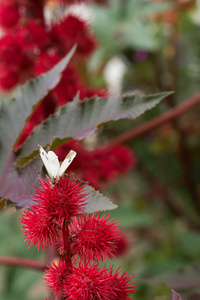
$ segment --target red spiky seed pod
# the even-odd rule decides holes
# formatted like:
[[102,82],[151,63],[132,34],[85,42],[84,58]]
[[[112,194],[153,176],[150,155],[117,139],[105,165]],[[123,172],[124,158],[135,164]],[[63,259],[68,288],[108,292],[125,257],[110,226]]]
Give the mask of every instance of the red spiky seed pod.
[[136,286],[134,285],[135,281],[132,282],[133,276],[126,276],[127,273],[120,274],[122,269],[119,269],[113,274],[112,268],[109,269],[105,268],[99,269],[96,264],[89,265],[80,263],[76,268],[73,268],[73,272],[66,280],[66,284],[64,287],[66,299],[71,300],[79,299],[82,300],[92,300],[97,299],[108,300],[114,300],[118,299],[122,300],[129,299],[129,294],[136,292]]
[[3,29],[5,32],[12,30],[18,23],[20,18],[19,7],[17,3],[6,3],[0,5],[0,25]]
[[41,188],[37,188],[34,194],[34,198],[39,207],[42,209],[43,213],[47,215],[52,220],[52,224],[56,224],[62,226],[63,222],[67,221],[74,217],[78,216],[80,213],[84,212],[84,208],[86,204],[86,200],[88,195],[84,188],[81,184],[82,182],[77,180],[79,178],[74,177],[70,174],[68,177],[60,178],[59,182],[54,181],[53,185],[51,181],[47,176],[47,180],[40,180],[40,184]]
[[24,213],[21,218],[19,222],[23,224],[23,228],[20,230],[24,232],[24,233],[26,237],[24,240],[28,242],[29,248],[34,245],[39,249],[40,247],[43,249],[49,246],[49,245],[53,246],[57,236],[57,226],[52,226],[52,223],[50,217],[46,214],[44,214],[39,208],[38,210],[38,206],[33,205],[32,210],[28,209],[25,210]]
[[118,235],[119,230],[117,228],[119,225],[118,221],[109,220],[110,214],[100,216],[100,213],[95,213],[91,215],[89,214],[82,217],[76,218],[72,221],[70,228],[70,235],[72,242],[72,251],[77,259],[80,256],[81,260],[90,261],[96,261],[98,264],[100,260],[102,261],[107,258],[111,258],[115,255],[116,251],[116,247],[119,236]]
[[52,263],[45,272],[44,274],[45,276],[45,285],[47,285],[48,286],[50,291],[55,293],[57,296],[61,296],[63,293],[63,288],[66,283],[66,279],[68,275],[65,262],[60,260],[56,263]]

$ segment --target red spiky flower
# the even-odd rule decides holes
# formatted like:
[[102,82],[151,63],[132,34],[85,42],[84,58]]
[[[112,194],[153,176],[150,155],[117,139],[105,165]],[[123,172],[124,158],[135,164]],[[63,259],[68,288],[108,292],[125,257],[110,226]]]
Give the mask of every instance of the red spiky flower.
[[[66,278],[66,284],[64,287],[66,299],[71,300],[79,299],[84,300],[92,300],[96,299],[107,300],[114,300],[118,299],[122,300],[129,299],[129,294],[136,291],[135,287],[131,281],[134,276],[125,277],[127,273],[120,274],[121,270],[117,270],[113,275],[112,272],[112,268],[109,269],[105,268],[99,269],[96,264],[89,265],[80,263],[77,268],[73,268],[73,272],[70,276]],[[113,281],[116,279],[116,282]]]
[[41,188],[37,188],[34,195],[35,200],[33,201],[38,204],[31,207],[32,210],[26,209],[24,213],[21,218],[20,222],[24,224],[22,231],[24,231],[26,237],[25,241],[29,241],[30,247],[35,244],[38,248],[41,247],[43,249],[45,246],[52,245],[55,241],[56,236],[58,236],[58,231],[64,222],[70,220],[71,217],[77,216],[82,212],[85,205],[86,205],[85,201],[87,197],[87,194],[84,189],[84,186],[81,186],[81,182],[76,179],[77,178],[70,176],[64,178],[60,178],[60,182],[52,184],[51,180],[47,177],[46,181],[41,179],[40,180]]
[[88,261],[95,260],[98,264],[101,259],[102,261],[106,258],[111,258],[115,255],[117,242],[119,237],[117,228],[119,225],[118,221],[113,222],[113,219],[111,220],[108,219],[111,214],[100,216],[100,213],[95,213],[92,215],[88,214],[85,216],[73,219],[70,229],[70,235],[72,242],[72,252],[75,253],[75,258],[79,257],[84,260]]
[[0,71],[0,88],[4,91],[8,91],[10,90],[19,83],[19,77],[17,71],[17,70],[8,69],[4,69],[1,73]]
[[47,34],[46,30],[44,26],[38,22],[34,20],[29,20],[28,22],[24,24],[24,26],[20,28],[19,37],[23,45],[23,48],[27,50],[34,51],[32,52],[36,51],[36,49],[44,50],[44,48],[47,42]]
[[97,148],[91,151],[91,150],[88,151],[81,143],[73,140],[72,140],[56,149],[56,154],[63,160],[66,152],[72,148],[79,154],[76,160],[73,164],[72,169],[75,173],[81,174],[83,181],[86,181],[96,189],[99,189],[112,182],[119,176],[127,173],[131,168],[135,166],[136,162],[136,158],[134,154],[127,147],[123,146],[113,145],[105,147]]
[[58,45],[62,48],[65,47],[65,51],[69,51],[73,46],[75,43],[77,46],[76,54],[80,57],[85,58],[89,56],[93,52],[96,47],[96,40],[95,40],[93,35],[89,32],[90,27],[88,23],[87,23],[79,17],[72,14],[68,14],[66,18],[62,20],[59,24],[57,24],[50,29],[49,36],[50,36],[53,43]]
[[43,249],[49,245],[54,245],[54,242],[57,236],[57,227],[53,226],[52,225],[51,219],[48,215],[43,213],[43,211],[36,206],[32,206],[32,210],[28,209],[25,210],[20,220],[21,223],[24,224],[22,230],[26,236],[25,241],[28,241],[29,247],[29,248],[34,245],[39,249],[40,247]]
[[[45,278],[46,284],[51,292],[54,292],[57,297],[62,297],[62,299],[74,300],[78,299],[85,300],[92,300],[96,299],[107,300],[125,299],[129,300],[129,294],[134,293],[137,287],[133,285],[133,275],[127,277],[127,271],[121,274],[122,268],[120,267],[113,274],[113,269],[105,267],[101,269],[98,266],[99,261],[108,257],[110,258],[115,254],[118,237],[118,221],[108,220],[110,214],[107,215],[98,213],[83,215],[87,194],[80,181],[69,173],[69,176],[58,178],[52,181],[47,176],[46,180],[40,179],[40,183],[41,187],[36,189],[34,196],[34,205],[32,205],[31,210],[25,210],[24,214],[21,218],[20,222],[24,224],[22,229],[25,233],[29,246],[35,245],[42,248],[49,245],[53,246],[59,242],[63,248],[58,263],[52,263],[45,272]],[[73,253],[76,259],[72,262]]]
[[78,267],[73,269],[73,274],[67,278],[65,287],[65,291],[66,299],[70,300],[79,299],[85,300],[102,299],[112,299],[111,296],[112,295],[110,290],[107,272],[107,269],[103,268],[104,269],[99,269],[96,264],[91,265],[85,264],[85,265],[79,263]]
[[17,24],[19,22],[20,16],[19,9],[19,5],[16,3],[9,3],[5,4],[1,4],[0,9],[0,26],[6,31],[13,29]]
[[64,221],[68,221],[73,217],[77,216],[84,211],[84,206],[86,205],[87,193],[85,190],[85,184],[83,187],[81,184],[82,182],[77,179],[70,174],[68,177],[60,178],[59,182],[54,182],[53,185],[51,181],[47,176],[47,180],[40,180],[41,189],[36,189],[34,196],[36,202],[43,211],[44,214],[48,215],[51,219],[52,223],[62,225]]
[[22,45],[17,36],[11,36],[7,35],[7,36],[2,37],[0,41],[0,63],[1,65],[14,68],[14,67],[19,68],[23,65],[24,55],[25,55],[24,52]]
[[138,289],[135,288],[138,287],[132,284],[136,282],[131,280],[135,277],[133,275],[127,276],[127,273],[129,272],[124,272],[121,274],[120,274],[122,271],[122,267],[118,267],[118,269],[113,273],[112,267],[111,269],[110,267],[109,274],[110,278],[109,282],[111,290],[113,291],[113,295],[116,297],[110,298],[110,300],[114,299],[127,300],[131,300],[131,298],[129,298],[129,294],[135,293]]
[[59,296],[63,294],[63,288],[66,283],[66,279],[68,275],[66,266],[64,261],[59,260],[58,263],[52,263],[45,272],[45,281],[47,286],[49,286],[49,290],[52,292],[53,292],[58,296]]

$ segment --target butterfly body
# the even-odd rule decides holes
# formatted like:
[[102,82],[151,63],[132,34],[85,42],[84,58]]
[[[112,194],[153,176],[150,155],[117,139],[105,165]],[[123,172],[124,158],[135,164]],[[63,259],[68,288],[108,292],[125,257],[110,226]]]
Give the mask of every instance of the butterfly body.
[[53,151],[48,151],[48,153],[41,147],[43,146],[38,145],[41,158],[47,171],[50,178],[59,181],[59,179],[64,173],[75,157],[76,156],[76,152],[72,150],[70,151],[62,163],[59,162],[58,157]]

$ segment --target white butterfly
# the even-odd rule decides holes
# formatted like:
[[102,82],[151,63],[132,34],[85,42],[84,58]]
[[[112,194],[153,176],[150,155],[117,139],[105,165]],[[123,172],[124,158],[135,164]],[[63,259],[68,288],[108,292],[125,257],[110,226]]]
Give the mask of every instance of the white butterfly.
[[65,171],[71,163],[75,157],[76,156],[76,152],[72,150],[71,150],[65,158],[63,162],[60,164],[58,157],[53,151],[48,151],[48,153],[43,149],[41,145],[38,145],[41,158],[49,175],[49,176],[52,180],[54,177],[57,182],[64,173]]

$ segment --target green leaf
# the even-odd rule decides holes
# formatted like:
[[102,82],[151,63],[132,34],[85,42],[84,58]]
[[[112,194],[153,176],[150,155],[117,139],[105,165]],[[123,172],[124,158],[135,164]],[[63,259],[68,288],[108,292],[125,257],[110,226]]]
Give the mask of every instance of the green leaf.
[[[139,0],[137,0],[138,4],[137,12],[137,16],[144,17],[149,17],[156,13],[162,13],[167,11],[171,9],[173,9],[174,6],[171,1],[159,2],[158,3],[154,2],[143,2]],[[133,4],[132,0],[129,1],[130,5],[129,10],[130,16],[131,14],[131,7],[133,10]]]
[[[23,156],[23,161],[26,162],[32,161],[26,167],[14,170],[11,164],[9,171],[5,174],[3,190],[4,192],[3,197],[9,199],[19,207],[24,207],[30,204],[34,186],[37,185],[37,171],[41,172],[41,159],[32,160],[38,152],[35,148],[38,143],[45,145],[50,144],[52,149],[63,143],[70,138],[81,139],[92,134],[97,128],[107,122],[128,118],[133,119],[154,106],[161,101],[165,97],[172,93],[170,92],[169,92],[146,96],[144,95],[135,95],[127,97],[116,97],[100,98],[96,97],[82,102],[80,102],[77,96],[74,101],[60,108],[55,114],[50,117],[43,123],[36,127],[34,131],[19,151],[19,154],[32,153],[25,158]],[[13,152],[11,152],[11,162],[14,162]]]
[[[89,62],[90,68],[94,69],[98,68],[101,64],[105,64],[105,61],[114,56],[122,53],[126,47],[136,49],[150,51],[156,51],[161,47],[161,43],[158,39],[157,32],[155,29],[155,25],[152,19],[152,15],[158,12],[162,12],[168,10],[172,6],[170,1],[163,3],[153,3],[148,1],[134,0],[126,0],[124,3],[120,0],[111,0],[108,7],[93,6],[94,17],[93,26],[94,33],[98,38],[100,45],[92,58]],[[109,43],[111,39],[113,43]]]
[[[0,118],[0,129],[1,133],[0,146],[0,198],[9,198],[9,194],[13,192],[11,187],[16,185],[16,187],[22,183],[22,175],[23,171],[14,170],[13,165],[17,156],[12,150],[14,142],[17,141],[18,137],[24,126],[25,121],[30,115],[32,111],[32,107],[39,103],[38,101],[42,99],[47,93],[57,85],[61,77],[61,73],[66,67],[76,48],[73,48],[67,56],[62,60],[52,69],[48,72],[26,83],[22,88],[17,90],[15,94],[12,98],[5,96],[1,103]],[[21,195],[24,191],[26,186],[21,185]],[[32,174],[36,177],[33,168]]]
[[113,204],[108,198],[104,196],[93,188],[91,186],[87,185],[85,188],[85,189],[89,194],[89,198],[85,201],[87,202],[87,206],[85,208],[85,212],[93,213],[94,212],[99,211],[112,210],[118,207],[116,206],[118,205]]
[[18,153],[22,156],[18,159],[15,165],[17,167],[23,167],[27,163],[35,156],[37,143],[45,146],[50,143],[52,149],[54,149],[68,140],[73,138],[74,139],[80,140],[94,133],[97,127],[99,127],[106,123],[122,119],[134,119],[153,107],[166,97],[172,93],[170,92],[159,93],[151,95],[137,94],[130,96],[124,96],[102,98],[96,97],[80,102],[78,96],[70,103],[58,109],[57,112],[35,128],[31,135],[27,140]]
[[127,23],[124,29],[122,44],[133,47],[135,49],[142,50],[140,49],[151,51],[155,51],[158,47],[158,43],[156,39],[151,36],[152,35],[152,31],[148,24],[144,24],[140,22],[137,21],[139,20],[133,20],[135,21],[131,21],[131,23]]

